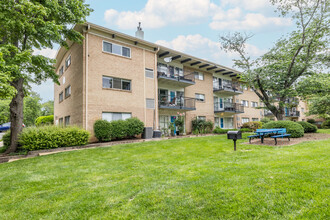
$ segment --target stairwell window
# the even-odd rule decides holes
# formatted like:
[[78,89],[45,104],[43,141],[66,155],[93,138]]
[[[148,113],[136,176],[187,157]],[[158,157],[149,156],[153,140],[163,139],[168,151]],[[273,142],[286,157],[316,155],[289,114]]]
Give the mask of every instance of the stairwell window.
[[131,91],[131,80],[129,80],[118,78],[111,77],[105,76],[103,76],[102,79],[102,87],[105,88],[109,88],[118,89],[122,90]]
[[103,42],[103,52],[111,53],[114,54],[125,57],[131,58],[131,49],[127,47],[120,45],[104,41]]
[[145,76],[148,78],[154,78],[154,70],[152,69],[145,68]]
[[63,90],[59,95],[59,102],[62,102],[63,100]]
[[67,69],[71,64],[71,55],[69,55],[65,62],[65,65]]
[[64,71],[64,67],[62,65],[61,68],[59,70],[59,76],[61,77],[63,75]]
[[65,88],[65,98],[68,98],[71,94],[71,87],[69,84],[69,86]]

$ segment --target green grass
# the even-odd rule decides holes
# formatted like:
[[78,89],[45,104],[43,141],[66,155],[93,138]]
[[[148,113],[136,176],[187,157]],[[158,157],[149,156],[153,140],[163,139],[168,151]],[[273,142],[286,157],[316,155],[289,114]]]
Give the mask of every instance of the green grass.
[[329,161],[330,139],[321,141],[307,142],[292,146],[284,147],[259,146],[241,144],[244,140],[239,141],[238,151],[234,152],[232,141],[226,139],[225,135],[208,137],[178,139],[82,150],[62,153],[17,161],[0,165],[0,219],[165,219],[329,219],[330,177]]

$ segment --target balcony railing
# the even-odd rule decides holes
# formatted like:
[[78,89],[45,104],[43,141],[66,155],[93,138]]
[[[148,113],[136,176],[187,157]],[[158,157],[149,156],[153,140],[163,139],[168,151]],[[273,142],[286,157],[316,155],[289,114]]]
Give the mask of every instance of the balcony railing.
[[214,111],[217,112],[228,112],[239,113],[243,113],[244,111],[244,106],[242,104],[227,102],[219,103],[221,102],[215,102],[214,105]]
[[159,95],[159,96],[159,106],[160,108],[177,109],[190,110],[194,110],[196,109],[195,104],[195,98],[186,97],[182,96],[161,95]]
[[237,92],[242,93],[243,91],[240,86],[239,82],[225,81],[223,80],[222,84],[220,85],[218,81],[217,82],[213,82],[213,90],[216,91],[221,91],[221,90]]
[[297,98],[289,98],[285,100],[285,102],[286,104],[297,105],[299,104],[299,99]]
[[167,78],[172,80],[183,81],[187,81],[193,83],[195,82],[195,78],[194,74],[190,73],[186,73],[185,75],[181,75],[176,73],[172,73],[168,71],[163,71],[165,72],[158,71],[157,74],[158,74],[158,78]]
[[289,111],[285,113],[285,116],[288,117],[300,117],[300,111]]

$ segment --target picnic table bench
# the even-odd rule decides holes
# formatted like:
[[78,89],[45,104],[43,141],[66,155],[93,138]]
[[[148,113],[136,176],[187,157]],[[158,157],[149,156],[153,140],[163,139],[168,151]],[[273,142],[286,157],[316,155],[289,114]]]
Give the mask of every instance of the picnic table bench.
[[256,134],[248,136],[249,140],[249,143],[251,143],[251,139],[256,138],[260,138],[262,144],[264,141],[264,137],[267,135],[274,135],[269,137],[274,138],[275,142],[275,145],[277,145],[277,138],[282,138],[287,137],[290,142],[290,138],[291,134],[287,134],[285,128],[280,128],[278,129],[258,129],[256,130]]

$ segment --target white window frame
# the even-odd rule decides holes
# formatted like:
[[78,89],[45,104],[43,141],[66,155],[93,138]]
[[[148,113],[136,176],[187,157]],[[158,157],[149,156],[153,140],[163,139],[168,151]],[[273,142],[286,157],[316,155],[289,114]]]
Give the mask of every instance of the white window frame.
[[206,121],[206,116],[198,116],[196,117],[200,120],[202,120]]
[[64,66],[62,65],[59,70],[59,77],[61,77],[64,73]]
[[[65,65],[66,69],[70,67],[68,66],[70,66],[72,62],[71,58],[71,54],[66,58],[65,63]],[[68,65],[68,63],[69,59],[70,61]]]
[[204,79],[204,73],[199,72],[195,72],[194,75],[196,80],[197,79],[203,81]]
[[[65,98],[69,98],[67,97],[71,96],[71,85],[70,85],[66,87],[64,92],[65,94],[64,93]],[[67,92],[66,92],[68,88],[69,92],[67,95]]]
[[250,119],[246,117],[242,117],[242,124],[247,123],[245,122],[250,122]]
[[195,93],[195,98],[196,100],[201,102],[205,102],[205,94],[197,93]]
[[249,107],[249,101],[245,100],[241,100],[241,104],[245,107]]
[[[124,120],[130,118],[132,118],[132,113],[130,112],[102,112],[102,120],[106,120],[110,122],[113,121],[117,121],[113,119],[113,114],[121,114],[121,119],[118,120]],[[108,117],[104,117],[105,115],[103,114],[110,114],[110,118],[108,115]],[[124,116],[126,117],[123,117]]]
[[258,107],[258,102],[251,101],[251,107],[255,107],[254,108]]
[[[124,91],[132,91],[132,82],[131,80],[114,77],[108,76],[103,75],[102,78],[102,88],[105,89],[114,89]],[[103,87],[103,78],[108,78],[112,80],[112,87],[107,87]],[[121,88],[119,89],[120,88],[115,88],[113,87],[114,85],[114,78],[119,79],[121,80],[120,85],[121,83]],[[130,88],[129,90],[123,89],[123,82],[129,82],[130,84]]]
[[[103,40],[102,43],[102,50],[103,52],[119,56],[127,58],[131,58],[132,54],[131,53],[132,51],[130,47],[125,46],[118,44],[113,43],[108,41]],[[114,53],[112,52],[113,50],[111,52],[107,51],[104,50],[104,42],[111,44],[112,46],[115,45],[121,47],[121,54]],[[123,53],[123,48],[125,48],[129,49],[130,52],[129,53],[130,56],[128,57],[129,56],[124,56]]]

